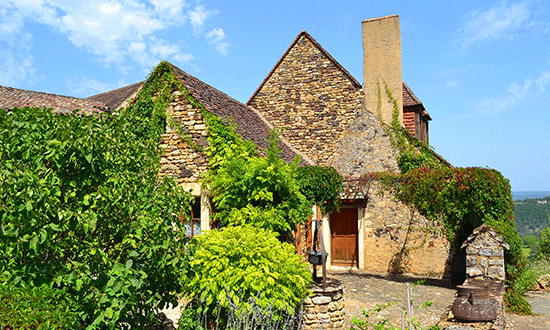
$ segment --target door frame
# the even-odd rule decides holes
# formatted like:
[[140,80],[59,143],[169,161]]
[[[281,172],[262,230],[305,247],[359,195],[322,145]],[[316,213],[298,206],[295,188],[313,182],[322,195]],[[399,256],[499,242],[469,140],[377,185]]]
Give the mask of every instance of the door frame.
[[[358,228],[357,243],[358,252],[357,269],[365,269],[365,263],[364,265],[365,257],[365,205],[350,205],[342,204],[341,207],[346,207],[356,208],[358,213],[358,219],[357,224]],[[315,216],[322,219],[322,231],[323,239],[326,251],[330,255],[332,250],[332,244],[330,224],[330,215],[326,214],[322,214],[317,208]],[[326,259],[326,266],[332,266],[331,256]]]

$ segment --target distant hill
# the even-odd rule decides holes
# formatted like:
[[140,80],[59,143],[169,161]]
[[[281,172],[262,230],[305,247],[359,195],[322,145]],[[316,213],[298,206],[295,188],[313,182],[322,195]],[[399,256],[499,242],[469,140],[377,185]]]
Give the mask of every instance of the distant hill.
[[532,198],[516,199],[515,202],[514,216],[518,233],[522,236],[529,235],[534,235],[538,236],[541,230],[550,224],[549,215],[550,217],[550,192],[546,197],[538,198]]
[[534,199],[535,198],[541,198],[546,196],[550,196],[550,191],[512,191],[512,196],[514,200],[522,200],[528,198]]

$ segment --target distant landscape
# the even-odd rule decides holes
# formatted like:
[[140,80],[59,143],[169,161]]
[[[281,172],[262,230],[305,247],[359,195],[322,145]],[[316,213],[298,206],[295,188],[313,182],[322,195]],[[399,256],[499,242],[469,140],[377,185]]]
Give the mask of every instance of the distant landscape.
[[550,191],[512,191],[512,194],[514,201],[519,199],[521,200],[527,198],[540,198],[548,196],[550,196]]
[[550,225],[550,191],[521,191],[519,192],[512,192],[515,203],[514,216],[518,233],[523,237],[530,235],[539,236],[541,230]]

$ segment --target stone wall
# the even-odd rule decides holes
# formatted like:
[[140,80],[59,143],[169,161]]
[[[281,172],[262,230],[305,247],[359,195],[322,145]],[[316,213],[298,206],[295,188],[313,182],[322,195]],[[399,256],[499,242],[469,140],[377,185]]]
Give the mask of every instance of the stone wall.
[[365,259],[364,263],[366,271],[379,272],[404,273],[441,278],[450,276],[449,252],[450,244],[443,233],[443,228],[441,224],[429,220],[402,203],[395,200],[391,194],[387,193],[380,195],[377,188],[373,185],[370,189],[364,216],[364,253]]
[[305,317],[303,329],[305,330],[314,329],[325,329],[344,328],[345,311],[344,292],[343,284],[335,280],[331,280],[325,289],[317,286],[311,289],[312,295],[304,300]]
[[[182,92],[176,91],[174,94],[174,100],[170,104],[167,110],[167,114],[174,122],[179,123],[184,132],[184,138],[181,137],[176,128],[170,126],[170,119],[168,120],[166,133],[161,136],[160,146],[164,150],[160,161],[161,165],[160,175],[168,175],[176,178],[179,185],[186,187],[194,187],[197,191],[199,177],[208,170],[208,162],[204,151],[200,151],[199,148],[205,149],[208,145],[207,138],[206,124],[199,108],[194,106],[190,103]],[[194,195],[200,193],[195,190]]]
[[346,128],[358,115],[362,107],[363,96],[359,85],[330,58],[326,54],[306,33],[302,33],[272,73],[269,78],[257,92],[248,104],[259,111],[270,122],[276,127],[286,129],[282,132],[284,137],[293,146],[306,155],[318,165],[326,165],[328,159],[333,153],[337,143],[342,137]]

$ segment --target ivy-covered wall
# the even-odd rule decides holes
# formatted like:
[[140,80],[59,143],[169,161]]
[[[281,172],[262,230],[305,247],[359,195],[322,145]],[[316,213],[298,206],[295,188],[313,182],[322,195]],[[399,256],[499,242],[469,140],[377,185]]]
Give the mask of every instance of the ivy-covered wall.
[[[196,105],[192,104],[183,92],[177,90],[172,93],[172,100],[167,108],[167,115],[169,119],[167,123],[166,133],[162,135],[160,145],[163,149],[163,153],[161,159],[161,175],[168,175],[176,178],[179,186],[180,185],[187,189],[192,189],[198,193],[199,187],[199,179],[208,170],[208,162],[205,150],[208,144],[207,137],[208,139],[207,125],[200,108]],[[180,132],[183,132],[184,138]]]

